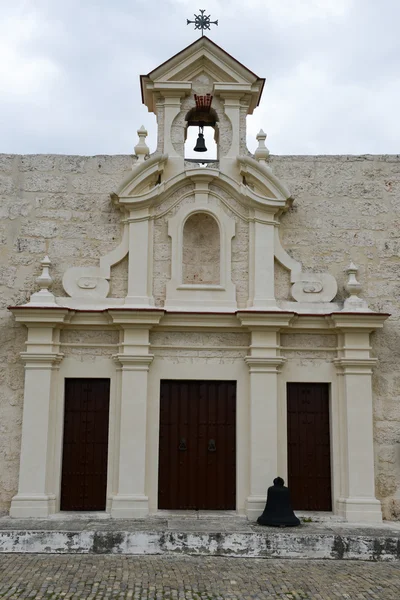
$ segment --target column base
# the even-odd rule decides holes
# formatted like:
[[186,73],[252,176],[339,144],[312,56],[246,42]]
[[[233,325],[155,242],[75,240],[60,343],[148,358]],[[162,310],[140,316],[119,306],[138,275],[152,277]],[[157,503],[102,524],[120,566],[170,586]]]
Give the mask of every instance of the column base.
[[374,498],[342,498],[337,501],[337,514],[346,519],[347,522],[366,523],[377,523],[382,522],[382,514],[380,501]]
[[111,518],[132,519],[139,519],[147,517],[149,513],[149,501],[147,496],[135,495],[117,495],[113,497],[111,507]]
[[263,513],[265,507],[266,501],[266,496],[249,496],[246,501],[245,513],[247,517],[250,521],[257,521],[258,517]]
[[55,495],[32,495],[18,494],[12,498],[9,516],[16,518],[36,517],[41,518],[47,517],[56,512],[56,500]]

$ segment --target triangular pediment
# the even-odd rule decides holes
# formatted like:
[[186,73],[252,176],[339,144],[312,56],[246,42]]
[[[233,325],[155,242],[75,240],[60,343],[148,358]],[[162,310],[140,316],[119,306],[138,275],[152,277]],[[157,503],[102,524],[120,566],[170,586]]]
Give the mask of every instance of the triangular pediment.
[[146,75],[141,75],[141,84],[143,101],[150,111],[154,111],[154,95],[161,90],[165,93],[171,85],[174,92],[178,89],[190,93],[190,83],[201,73],[208,75],[211,80],[218,84],[229,84],[234,92],[236,84],[239,90],[249,92],[253,97],[252,108],[258,105],[261,95],[265,80],[257,75],[208,38],[203,36],[177,54],[166,61]]

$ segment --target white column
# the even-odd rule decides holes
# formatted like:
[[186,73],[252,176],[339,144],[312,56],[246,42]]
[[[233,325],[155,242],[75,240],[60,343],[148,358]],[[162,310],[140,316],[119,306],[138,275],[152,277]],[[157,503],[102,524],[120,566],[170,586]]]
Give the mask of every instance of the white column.
[[113,358],[121,365],[120,429],[117,492],[112,499],[111,512],[112,517],[119,518],[143,518],[149,513],[149,504],[146,492],[146,442],[148,378],[149,368],[154,356],[149,353],[149,332],[152,325],[159,322],[163,311],[126,312],[116,310],[110,312],[115,323],[120,323],[123,330],[122,352]]
[[118,491],[112,501],[111,516],[119,518],[142,518],[148,514],[148,498],[146,494],[145,466],[146,446],[147,393],[149,365],[154,357],[150,356],[119,356],[118,360],[122,366],[121,407],[120,440],[118,468]]
[[144,209],[132,211],[129,221],[129,257],[128,280],[128,292],[125,300],[125,304],[133,307],[150,307],[154,306],[154,299],[152,293],[153,250],[153,241],[150,232],[152,232],[152,224],[149,219],[149,209]]
[[254,292],[252,303],[253,308],[263,309],[277,309],[274,288],[274,247],[275,225],[273,213],[269,219],[265,218],[269,215],[255,211],[255,220],[253,232],[254,237],[253,241],[253,260],[254,270],[250,275],[252,278],[252,288]]
[[246,513],[249,519],[256,520],[261,514],[265,506],[267,490],[279,474],[278,469],[278,383],[279,371],[285,360],[280,354],[279,337],[279,327],[288,323],[292,315],[280,314],[246,313],[242,312],[238,314],[242,324],[251,330],[251,343],[249,356],[245,358],[250,373],[249,400],[250,423],[249,440],[249,494],[246,504]]
[[50,514],[55,512],[55,504],[56,496],[53,487],[52,473],[54,449],[54,411],[55,391],[57,372],[63,355],[52,351],[54,347],[53,343],[54,329],[50,326],[29,327],[28,334],[28,351],[20,354],[25,363],[25,379],[21,449],[18,494],[12,498],[10,513],[11,517],[46,517]]
[[340,352],[341,356],[335,361],[341,381],[339,386],[340,392],[339,404],[340,410],[340,421],[342,486],[341,495],[337,502],[337,512],[349,521],[358,522],[378,522],[382,520],[381,506],[375,495],[374,465],[373,424],[372,369],[377,360],[369,357],[370,347],[369,332],[357,332],[351,331],[344,333],[341,337],[342,347]]

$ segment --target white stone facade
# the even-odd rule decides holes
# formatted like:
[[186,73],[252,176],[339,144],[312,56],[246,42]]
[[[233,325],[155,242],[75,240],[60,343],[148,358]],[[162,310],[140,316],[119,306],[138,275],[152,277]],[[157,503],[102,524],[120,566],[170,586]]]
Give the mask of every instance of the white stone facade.
[[[44,516],[59,511],[63,415],[63,382],[65,377],[109,377],[111,382],[109,448],[106,510],[116,517],[143,517],[157,511],[159,392],[161,379],[235,379],[237,383],[237,511],[254,519],[263,508],[266,488],[276,474],[287,475],[285,383],[324,381],[331,385],[332,498],[334,512],[352,521],[397,518],[400,512],[400,403],[399,388],[400,158],[396,156],[267,157],[261,151],[256,161],[244,147],[246,114],[253,112],[261,91],[261,81],[207,40],[184,50],[178,65],[176,57],[141,80],[146,104],[157,113],[159,131],[157,152],[145,158],[144,133],[136,157],[0,156],[0,305],[1,313],[0,342],[0,510],[16,516]],[[218,119],[219,164],[202,167],[183,159],[185,115],[195,106],[193,95],[211,92]],[[366,308],[349,312],[343,304],[349,294],[347,266],[356,262]],[[35,279],[41,272],[40,261],[49,254],[53,281],[49,299],[40,297]],[[204,243],[204,261],[195,246]],[[259,402],[268,389],[268,402]]]

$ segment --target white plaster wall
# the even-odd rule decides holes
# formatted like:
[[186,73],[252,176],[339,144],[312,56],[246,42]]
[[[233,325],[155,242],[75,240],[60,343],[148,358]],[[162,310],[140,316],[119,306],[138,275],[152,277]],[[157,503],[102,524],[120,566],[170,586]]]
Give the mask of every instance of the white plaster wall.
[[[339,283],[338,300],[344,297],[345,268],[352,259],[360,268],[359,279],[364,285],[363,294],[372,309],[393,314],[382,330],[372,335],[373,353],[379,360],[373,379],[377,495],[382,500],[385,518],[400,517],[400,238],[400,156],[325,156],[315,157],[287,156],[270,158],[273,172],[287,184],[295,199],[294,207],[281,218],[280,234],[284,246],[290,254],[303,263],[304,270],[329,271],[337,277]],[[0,511],[6,511],[17,488],[23,391],[23,368],[18,355],[24,349],[25,331],[15,323],[5,307],[23,303],[35,289],[34,279],[40,273],[39,262],[47,251],[52,259],[56,294],[62,294],[61,279],[65,268],[72,266],[96,265],[99,257],[114,248],[121,239],[120,214],[109,201],[109,194],[130,172],[132,159],[128,156],[22,156],[0,155]],[[167,215],[161,213],[180,199],[176,197],[166,201],[154,223],[155,277],[153,286],[157,305],[162,305],[165,294],[165,283],[169,276],[170,242],[167,235]],[[240,306],[247,299],[248,227],[246,222],[237,217],[237,232],[233,242],[233,280],[240,289]],[[112,283],[112,296],[123,292],[124,281],[123,263],[119,268],[119,282]],[[279,297],[287,295],[288,281],[282,271]],[[196,362],[196,356],[166,357],[168,365],[184,359]],[[296,356],[306,367],[308,359],[324,365],[325,358],[312,359],[306,354],[303,358]],[[234,356],[235,366],[242,363]]]

